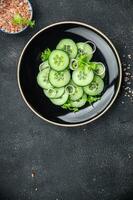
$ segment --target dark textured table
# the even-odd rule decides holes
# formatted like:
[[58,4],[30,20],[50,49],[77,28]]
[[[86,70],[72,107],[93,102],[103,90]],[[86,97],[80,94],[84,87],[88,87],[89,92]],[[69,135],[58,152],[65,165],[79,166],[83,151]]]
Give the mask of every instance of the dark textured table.
[[[22,49],[28,40],[40,29],[54,22],[66,20],[75,20],[84,22],[94,26],[102,31],[111,39],[118,50],[125,67],[132,65],[133,61],[133,0],[58,0],[35,0],[32,2],[34,10],[34,17],[36,21],[36,27],[32,30],[29,29],[23,33],[18,35],[7,35],[0,32],[0,200],[97,200],[133,200],[133,105],[130,98],[124,96],[124,88],[120,93],[115,103],[105,115],[93,123],[82,127],[74,128],[63,128],[51,125],[43,121],[33,114],[26,106],[21,97],[18,89],[16,76],[17,64]],[[128,67],[129,71],[133,73],[133,69]]]

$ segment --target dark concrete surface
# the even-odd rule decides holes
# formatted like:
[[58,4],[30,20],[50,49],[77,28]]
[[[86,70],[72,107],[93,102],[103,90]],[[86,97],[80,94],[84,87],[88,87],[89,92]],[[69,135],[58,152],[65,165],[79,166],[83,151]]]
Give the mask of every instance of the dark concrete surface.
[[[45,26],[55,22],[66,20],[78,20],[94,26],[102,31],[112,40],[119,52],[123,62],[127,64],[133,64],[133,59],[128,60],[127,54],[131,54],[133,58],[133,0],[57,0],[32,0],[34,11],[34,17],[36,21],[36,27],[32,30],[29,29],[23,33],[18,35],[9,35],[0,33],[0,200],[97,200],[133,200],[133,105],[129,99],[124,96],[124,91],[121,91],[115,103],[109,111],[102,117],[95,122],[82,127],[74,128],[63,128],[51,125],[36,117],[26,106],[21,97],[18,89],[16,77],[17,63],[22,49],[31,36]],[[133,67],[131,71],[133,74]]]

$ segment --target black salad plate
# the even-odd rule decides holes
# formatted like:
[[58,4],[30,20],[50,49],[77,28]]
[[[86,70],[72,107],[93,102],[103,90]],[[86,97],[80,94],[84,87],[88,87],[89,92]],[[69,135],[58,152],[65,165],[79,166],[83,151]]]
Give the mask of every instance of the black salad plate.
[[[104,114],[111,106],[115,100],[117,96],[120,89],[122,74],[121,63],[117,52],[114,46],[110,40],[101,32],[95,28],[89,25],[79,22],[67,21],[69,22],[61,22],[50,25],[41,30],[32,37],[26,45],[23,50],[19,60],[18,66],[18,70],[17,75],[19,88],[22,96],[24,100],[30,109],[38,116],[44,120],[48,122],[52,123],[56,125],[72,127],[86,124],[91,122],[95,120]],[[38,67],[41,62],[40,57],[41,52],[46,48],[55,49],[56,45],[63,38],[70,38],[77,42],[82,41],[84,42],[89,40],[95,43],[97,48],[92,60],[96,61],[103,62],[106,68],[105,88],[100,100],[93,104],[93,106],[86,105],[79,111],[74,113],[70,111],[65,110],[51,103],[49,99],[43,94],[43,90],[37,85],[36,77],[38,73]]]

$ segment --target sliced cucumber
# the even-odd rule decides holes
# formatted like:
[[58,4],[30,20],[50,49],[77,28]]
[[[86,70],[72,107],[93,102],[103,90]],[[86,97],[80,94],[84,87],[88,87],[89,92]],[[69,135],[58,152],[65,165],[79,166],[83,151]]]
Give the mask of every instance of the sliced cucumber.
[[41,71],[46,68],[51,66],[49,65],[48,61],[46,61],[42,63],[39,65],[39,71]]
[[87,66],[83,66],[85,67],[81,67],[77,69],[74,71],[73,70],[72,76],[73,82],[79,86],[85,86],[89,84],[93,80],[94,74],[92,70],[88,68],[90,67]]
[[106,74],[105,75],[105,71],[102,75],[98,75],[103,79],[104,79]]
[[39,66],[39,72],[37,76],[37,81],[38,85],[42,88],[44,93],[49,99],[52,103],[63,108],[76,112],[80,107],[84,106],[87,101],[90,105],[100,99],[101,94],[104,88],[104,81],[102,80],[105,76],[105,67],[103,63],[90,61],[95,51],[96,51],[96,46],[93,42],[89,41],[85,42],[78,42],[77,44],[71,39],[66,39],[62,39],[58,44],[55,50],[51,51],[50,49],[45,50],[42,54],[41,58],[42,62]]
[[78,68],[78,60],[76,59],[71,59],[70,64],[70,66],[69,66],[71,70],[74,70]]
[[68,84],[65,88],[69,94],[70,95],[74,94],[75,92],[75,88],[72,84]]
[[57,98],[61,97],[64,93],[65,89],[64,87],[58,88],[53,88],[55,87],[51,88],[47,90],[44,89],[44,94],[49,98]]
[[56,70],[57,71],[61,71],[67,68],[69,64],[69,58],[66,52],[65,52],[61,50],[56,50],[52,51],[49,57],[49,63],[52,69]]
[[46,68],[44,69],[38,73],[37,78],[37,82],[40,87],[44,89],[49,89],[53,87],[49,81],[48,79],[49,75],[50,68]]
[[87,55],[88,59],[88,61],[90,61],[93,55],[93,51],[92,47],[88,44],[87,43],[79,42],[78,44],[77,42],[78,51],[78,55],[79,55],[83,54],[84,56],[84,54]]
[[82,97],[79,99],[75,101],[70,100],[70,103],[71,107],[79,108],[80,107],[84,106],[87,100],[87,95],[84,93]]
[[75,84],[74,83],[72,80],[70,84],[73,85],[74,89],[75,87],[75,91],[72,95],[71,93],[69,97],[71,99],[69,100],[75,101],[81,98],[83,94],[83,90],[82,87],[78,86]]
[[54,99],[50,99],[53,104],[60,106],[64,104],[64,102],[65,104],[68,99],[69,94],[68,93],[66,90],[65,93],[59,98]]
[[69,71],[67,70],[61,71],[59,72],[54,70],[50,70],[49,76],[49,80],[51,84],[55,87],[62,87],[68,84],[70,80],[71,76]]
[[49,98],[54,98],[56,95],[56,90],[53,88],[51,88],[47,90],[45,89],[43,90],[45,95]]
[[89,85],[84,87],[84,92],[89,95],[94,96],[101,94],[102,90],[103,92],[104,86],[104,82],[103,81],[99,76],[95,75],[93,80]]
[[105,76],[105,67],[103,63],[99,62],[97,63],[96,64],[96,68],[95,73],[101,77],[102,78],[106,77]]
[[77,50],[78,52],[77,47],[77,46],[73,40],[69,39],[62,39],[58,44],[56,48],[57,49],[63,50],[64,51],[68,53],[70,57],[71,58],[75,58],[77,54]]

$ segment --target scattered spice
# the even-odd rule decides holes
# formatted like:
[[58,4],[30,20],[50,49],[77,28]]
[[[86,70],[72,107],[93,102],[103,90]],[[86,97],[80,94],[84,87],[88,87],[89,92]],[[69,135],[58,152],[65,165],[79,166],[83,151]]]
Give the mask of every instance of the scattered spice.
[[131,54],[128,54],[128,58],[131,59]]
[[35,170],[32,170],[32,175],[31,175],[33,179],[36,175],[36,174]]
[[[0,29],[1,29],[7,32],[14,33],[21,31],[22,29],[28,25],[30,25],[30,21],[32,17],[32,13],[29,2],[26,0],[3,0],[5,1],[0,1]],[[17,23],[13,23],[14,21],[16,22],[17,20]],[[15,16],[18,16],[17,19]],[[13,20],[14,18],[15,17],[15,20]],[[23,24],[22,22],[23,20]]]
[[[132,103],[133,101],[133,74],[131,72],[131,64],[129,63],[125,64],[127,63],[123,63],[123,74],[124,78],[122,79],[125,81],[123,81],[124,97],[128,98]],[[131,58],[131,54],[128,54],[127,56],[130,61]],[[121,103],[124,104],[124,103],[123,99]],[[122,56],[125,57],[125,54]]]
[[132,158],[131,154],[128,154],[128,158],[131,159]]

